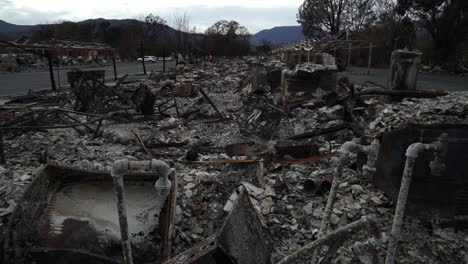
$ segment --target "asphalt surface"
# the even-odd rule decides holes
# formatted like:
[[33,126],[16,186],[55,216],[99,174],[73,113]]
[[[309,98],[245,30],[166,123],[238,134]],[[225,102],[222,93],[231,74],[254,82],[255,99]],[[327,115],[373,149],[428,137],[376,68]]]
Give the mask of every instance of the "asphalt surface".
[[[51,85],[48,71],[37,71],[35,72],[3,73],[0,73],[0,96],[5,96],[18,94],[27,92],[30,90],[50,89]],[[143,73],[142,65],[138,63],[117,63],[117,73],[118,77],[128,74]],[[106,70],[106,80],[114,80],[114,76],[113,65],[100,67],[80,67],[79,70]],[[157,62],[155,63],[145,63],[146,67],[148,73],[152,71],[161,71],[163,62]],[[67,72],[72,69],[60,69],[60,83],[62,86],[69,85],[67,79]],[[166,69],[175,67],[174,62],[166,62]],[[56,69],[54,72],[56,84],[57,86],[59,82]]]
[[[50,89],[49,71],[41,71],[39,72],[4,73],[0,73],[0,96],[14,95],[27,92],[31,90]],[[464,77],[446,74],[428,73],[419,73],[417,87],[425,89],[434,89],[450,91],[461,91],[468,90],[468,77]],[[367,68],[351,67],[349,72],[345,72],[339,73],[339,77],[346,76],[357,85],[361,85],[366,81],[371,81],[386,87],[389,73],[389,69],[371,69],[371,74],[367,74]],[[143,73],[142,65],[138,63],[118,63],[117,68],[118,76],[134,73]],[[103,67],[95,67],[79,68],[82,70],[106,70],[106,79],[113,80],[114,75],[112,65]],[[157,62],[153,64],[151,63],[146,64],[148,72],[153,71],[162,71],[162,62]],[[71,69],[60,70],[60,85],[68,85],[66,74]],[[174,67],[174,62],[167,62],[166,68]],[[58,78],[55,70],[56,83],[58,84]]]
[[[418,73],[417,89],[432,89],[450,91],[468,91],[468,76],[451,75],[446,73]],[[371,81],[382,86],[387,87],[389,73],[389,69],[375,69],[371,68],[370,74],[367,74],[369,69],[358,67],[351,67],[349,72],[343,72],[339,73],[339,77],[347,76],[354,84],[361,85],[367,81]]]

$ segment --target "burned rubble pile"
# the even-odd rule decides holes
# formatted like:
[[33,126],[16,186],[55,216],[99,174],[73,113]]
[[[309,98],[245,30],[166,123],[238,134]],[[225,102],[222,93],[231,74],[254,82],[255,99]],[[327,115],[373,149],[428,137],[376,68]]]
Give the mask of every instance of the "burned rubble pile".
[[[421,141],[426,132],[404,146],[400,154],[391,153],[391,138],[386,133],[401,129],[429,129],[411,125],[451,124],[455,126],[467,124],[468,92],[408,91],[385,91],[377,87],[360,87],[343,78],[336,82],[336,72],[332,65],[317,65],[306,63],[293,67],[271,58],[224,59],[215,64],[187,65],[177,70],[177,74],[126,75],[114,84],[106,84],[99,74],[80,79],[70,89],[55,93],[33,93],[17,98],[2,106],[1,119],[5,163],[0,168],[0,213],[4,237],[14,208],[20,203],[22,195],[46,163],[92,171],[111,172],[115,161],[121,159],[132,161],[157,159],[167,162],[174,170],[176,197],[175,216],[169,256],[164,257],[170,263],[183,263],[190,249],[217,239],[223,252],[236,260],[240,249],[227,242],[226,229],[244,218],[235,215],[239,210],[249,215],[247,226],[258,226],[254,222],[258,219],[261,231],[249,232],[264,240],[258,242],[256,254],[247,250],[244,255],[255,255],[266,262],[249,261],[247,256],[242,263],[384,263],[391,234],[400,183],[389,193],[382,171],[394,169],[386,166],[386,160],[397,155],[400,160],[396,167],[402,177],[406,149],[409,144]],[[397,263],[468,263],[468,240],[462,224],[454,225],[433,214],[430,220],[408,214],[404,221],[396,250]],[[365,231],[376,221],[377,231],[370,235]],[[255,210],[239,209],[239,203],[251,204]],[[431,136],[424,143],[435,142],[440,134]],[[378,147],[388,151],[388,156],[382,157]],[[463,224],[463,218],[457,215],[454,219]],[[407,202],[412,209],[418,203]],[[134,260],[150,260],[136,256]],[[403,131],[401,137],[412,133]]]

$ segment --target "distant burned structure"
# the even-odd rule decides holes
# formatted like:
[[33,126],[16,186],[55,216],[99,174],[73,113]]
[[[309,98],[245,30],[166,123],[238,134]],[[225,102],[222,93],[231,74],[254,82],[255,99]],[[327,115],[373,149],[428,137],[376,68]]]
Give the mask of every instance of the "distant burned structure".
[[[40,60],[44,58],[47,62],[50,74],[51,84],[52,89],[56,91],[56,86],[54,76],[54,66],[58,67],[62,65],[75,64],[75,65],[87,62],[99,62],[99,56],[108,58],[113,61],[115,77],[117,79],[116,72],[114,49],[106,44],[98,43],[74,41],[52,39],[47,41],[35,42],[28,38],[21,38],[14,41],[0,41],[0,47],[6,48],[10,50],[10,59],[6,60],[12,65],[27,65],[36,64],[43,61]],[[20,50],[30,56],[22,59],[18,56],[12,56],[14,50]]]

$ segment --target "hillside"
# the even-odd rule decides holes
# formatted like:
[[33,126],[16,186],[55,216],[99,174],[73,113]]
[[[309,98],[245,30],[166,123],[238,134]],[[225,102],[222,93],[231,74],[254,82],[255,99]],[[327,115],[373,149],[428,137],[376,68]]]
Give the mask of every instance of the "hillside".
[[29,36],[32,32],[38,26],[32,25],[18,25],[12,24],[2,20],[0,20],[0,39],[8,39],[8,40],[17,38],[18,37],[24,35]]
[[271,29],[263,30],[257,33],[252,36],[250,41],[252,46],[257,46],[263,44],[264,40],[270,42],[274,44],[278,44],[304,40],[306,39],[302,32],[302,26],[283,26],[277,27]]
[[37,26],[23,25],[18,25],[12,24],[2,20],[0,20],[0,33],[7,34],[25,32],[27,32],[35,28]]

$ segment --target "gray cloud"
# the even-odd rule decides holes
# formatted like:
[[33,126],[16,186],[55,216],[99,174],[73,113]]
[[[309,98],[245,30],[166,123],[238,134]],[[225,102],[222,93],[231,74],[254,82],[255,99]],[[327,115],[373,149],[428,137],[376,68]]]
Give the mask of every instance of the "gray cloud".
[[66,11],[54,12],[46,12],[40,11],[30,8],[16,8],[11,0],[0,0],[0,19],[9,22],[9,23],[25,25],[45,23],[50,23],[56,21],[70,13]]
[[201,28],[205,29],[221,19],[230,20],[235,20],[248,28],[251,33],[255,33],[261,30],[271,28],[277,26],[297,25],[296,18],[297,8],[293,7],[277,7],[253,8],[232,6],[220,7],[212,7],[194,6],[187,9],[187,12],[191,18],[191,23],[197,25]]

